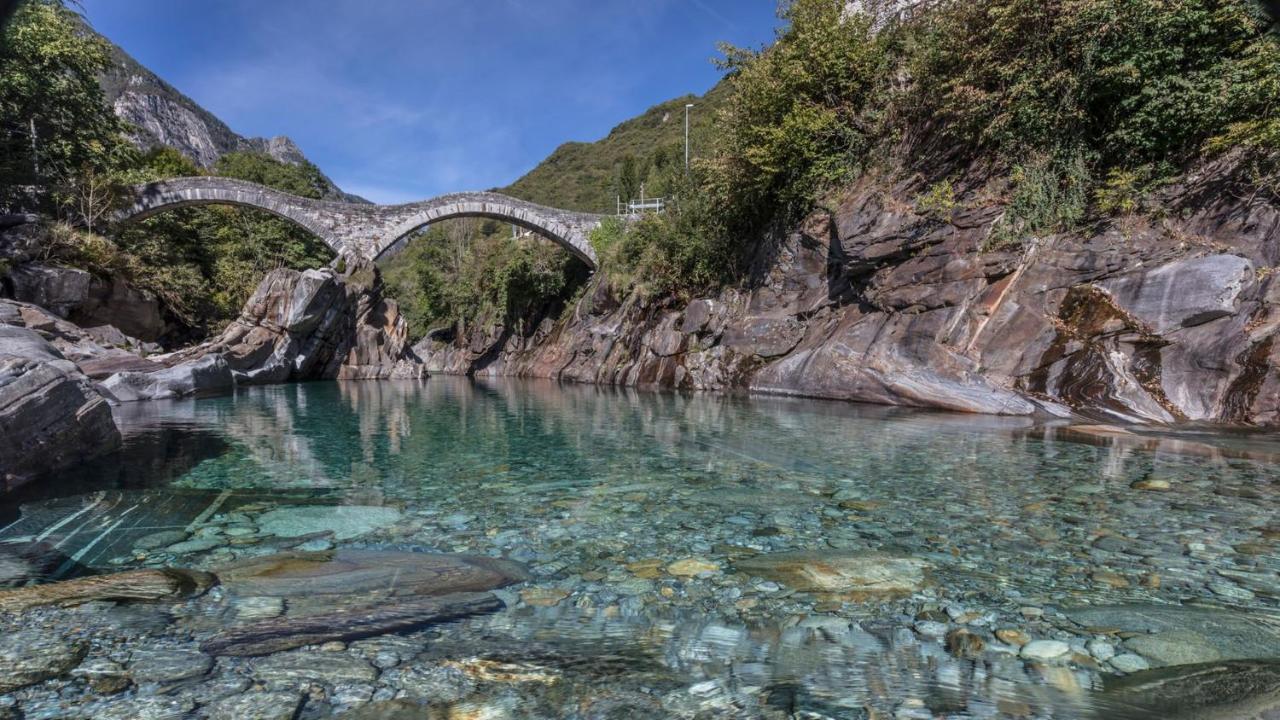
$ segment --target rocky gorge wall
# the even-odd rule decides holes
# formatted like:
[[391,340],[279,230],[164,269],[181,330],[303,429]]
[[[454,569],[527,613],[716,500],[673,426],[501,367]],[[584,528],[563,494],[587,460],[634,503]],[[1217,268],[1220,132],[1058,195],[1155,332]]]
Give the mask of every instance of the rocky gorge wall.
[[340,260],[333,267],[308,271],[274,270],[264,279],[235,322],[214,340],[173,353],[157,354],[111,325],[83,328],[36,304],[0,298],[0,492],[37,477],[120,449],[122,439],[109,404],[231,392],[236,386],[323,379],[425,378],[424,368],[409,348],[407,325],[394,301],[383,297],[380,273],[370,263]]
[[956,207],[944,217],[919,207],[928,182],[918,175],[902,178],[866,177],[844,194],[834,208],[811,215],[800,229],[761,251],[751,282],[698,299],[619,297],[602,274],[558,320],[543,318],[529,334],[501,327],[476,328],[447,342],[427,338],[415,347],[431,371],[552,378],[583,382],[690,389],[744,390],[982,413],[1087,417],[1108,421],[1167,423],[1189,421],[1272,426],[1280,424],[1280,349],[1275,340],[1280,321],[1280,203],[1263,193],[1242,190],[1228,161],[1195,172],[1150,200],[1145,213],[1102,220],[1082,230],[995,248],[991,230],[1005,211],[988,181],[973,172],[956,182]]

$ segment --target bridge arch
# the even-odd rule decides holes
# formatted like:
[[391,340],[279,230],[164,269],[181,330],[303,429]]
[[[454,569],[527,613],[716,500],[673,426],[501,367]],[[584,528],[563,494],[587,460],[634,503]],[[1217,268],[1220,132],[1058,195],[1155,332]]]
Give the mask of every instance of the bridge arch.
[[503,221],[544,236],[568,250],[594,270],[598,261],[589,243],[590,228],[585,228],[572,217],[563,217],[563,211],[555,211],[494,193],[461,193],[441,196],[425,202],[411,204],[414,210],[404,214],[385,236],[374,252],[375,259],[391,248],[396,246],[407,236],[431,224],[445,220],[463,218],[482,218]]
[[174,180],[155,182],[133,188],[133,204],[115,214],[114,221],[117,225],[127,225],[169,210],[185,207],[208,205],[230,205],[262,210],[292,222],[316,236],[337,254],[344,251],[343,241],[331,223],[327,223],[309,206],[320,202],[278,191],[255,183],[225,178],[179,178]]
[[589,241],[590,233],[601,222],[601,216],[547,207],[491,192],[454,193],[418,202],[396,205],[381,205],[324,201],[299,197],[250,182],[219,177],[192,177],[162,181],[133,188],[133,202],[114,216],[115,224],[131,223],[172,208],[210,204],[228,204],[261,209],[291,221],[311,232],[337,253],[375,260],[405,237],[423,227],[442,220],[468,217],[489,218],[509,222],[545,236],[564,247],[595,271],[598,261]]

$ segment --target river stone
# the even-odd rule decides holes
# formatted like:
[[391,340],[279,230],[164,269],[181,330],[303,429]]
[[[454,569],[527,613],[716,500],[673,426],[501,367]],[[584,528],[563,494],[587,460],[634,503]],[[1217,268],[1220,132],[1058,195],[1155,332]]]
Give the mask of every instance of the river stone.
[[1053,640],[1036,640],[1023,645],[1020,651],[1020,655],[1027,659],[1045,661],[1058,659],[1070,653],[1070,646],[1065,642]]
[[1150,660],[1153,666],[1184,664],[1221,660],[1265,658],[1277,656],[1280,645],[1280,614],[1256,611],[1246,612],[1194,606],[1158,605],[1135,605],[1085,607],[1063,610],[1069,618],[1082,626],[1111,628],[1126,632],[1151,633],[1131,638],[1125,645]]
[[252,674],[258,681],[274,686],[294,687],[309,682],[324,684],[330,686],[343,683],[368,683],[377,680],[378,671],[366,661],[346,653],[314,651],[298,651],[281,653],[261,658],[252,663]]
[[1187,630],[1174,630],[1133,637],[1124,644],[1128,649],[1144,657],[1155,667],[1202,663],[1222,659],[1221,654],[1210,639],[1199,633]]
[[134,548],[140,550],[153,550],[159,548],[176,544],[185,541],[189,534],[184,530],[167,530],[146,535],[138,539],[134,544]]
[[924,587],[927,581],[926,573],[931,565],[921,558],[878,551],[842,552],[811,552],[803,551],[767,554],[741,559],[734,563],[738,571],[775,580],[801,592],[865,593],[880,594],[904,594],[914,592]]
[[78,665],[87,654],[87,646],[80,642],[67,640],[39,630],[22,630],[0,635],[0,693],[5,693],[52,678],[63,675]]
[[206,551],[225,545],[224,541],[213,538],[196,538],[179,542],[164,548],[164,552],[176,555],[192,554]]
[[151,696],[149,697],[139,697],[118,702],[112,702],[95,709],[91,717],[95,720],[185,720],[195,708],[195,703],[191,699],[183,697]]
[[1121,678],[1107,677],[1104,691],[1098,698],[1101,712],[1096,717],[1134,717],[1137,710],[1139,717],[1167,720],[1235,720],[1247,718],[1274,718],[1280,711],[1280,663],[1273,661],[1225,661],[1144,671]]
[[388,593],[394,595],[438,595],[457,592],[477,592],[495,589],[528,579],[528,573],[516,563],[484,556],[456,554],[437,554],[368,550],[342,549],[323,553],[285,553],[252,559],[221,568],[216,572],[223,586],[235,595],[309,598],[313,596],[351,596],[363,593]]
[[285,506],[266,512],[257,520],[260,533],[285,537],[299,537],[325,531],[333,531],[336,540],[350,539],[394,524],[402,518],[402,511],[393,507],[346,505],[342,506]]
[[156,682],[163,683],[203,676],[212,668],[213,661],[211,657],[195,650],[172,648],[143,648],[132,651],[129,662],[129,671],[134,680],[140,682]]
[[229,696],[204,707],[207,720],[293,720],[302,702],[302,696],[295,692],[252,692],[246,694]]

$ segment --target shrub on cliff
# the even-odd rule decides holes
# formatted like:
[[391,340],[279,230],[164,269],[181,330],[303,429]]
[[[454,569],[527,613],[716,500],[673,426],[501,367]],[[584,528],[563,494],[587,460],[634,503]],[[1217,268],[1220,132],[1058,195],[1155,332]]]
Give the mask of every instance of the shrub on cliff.
[[[1274,110],[1280,106],[1280,49],[1268,19],[1253,0],[1073,0],[1065,3],[1036,0],[980,0],[944,3],[904,33],[913,40],[905,60],[913,82],[900,99],[906,117],[964,149],[969,158],[992,158],[1010,168],[1013,196],[1006,233],[1021,235],[1067,228],[1084,216],[1085,206],[1096,197],[1102,211],[1130,208],[1138,180],[1148,185],[1166,179],[1210,149],[1249,145],[1280,150]],[[1026,202],[1034,195],[1044,202]]]

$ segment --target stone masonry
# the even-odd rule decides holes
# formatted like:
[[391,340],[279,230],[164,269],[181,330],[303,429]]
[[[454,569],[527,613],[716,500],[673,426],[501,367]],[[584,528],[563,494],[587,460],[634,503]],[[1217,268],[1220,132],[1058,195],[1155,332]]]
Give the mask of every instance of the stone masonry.
[[598,261],[589,242],[590,231],[599,225],[602,216],[550,208],[491,192],[470,192],[449,194],[422,201],[397,205],[380,205],[322,201],[299,197],[246,181],[213,177],[187,177],[134,187],[135,202],[115,215],[115,223],[133,222],[172,208],[209,204],[229,204],[258,208],[290,220],[313,233],[339,254],[374,260],[409,234],[433,222],[458,217],[484,217],[508,222],[543,235],[563,246],[595,270]]

